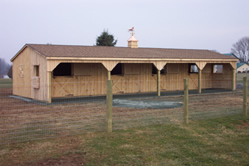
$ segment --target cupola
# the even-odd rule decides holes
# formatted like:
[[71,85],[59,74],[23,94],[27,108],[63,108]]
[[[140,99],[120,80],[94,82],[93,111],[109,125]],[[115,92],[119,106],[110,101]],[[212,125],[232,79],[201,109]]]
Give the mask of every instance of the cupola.
[[134,36],[134,27],[130,29],[129,28],[129,32],[131,32],[131,36],[132,35],[128,41],[128,47],[133,48],[138,48],[138,41]]

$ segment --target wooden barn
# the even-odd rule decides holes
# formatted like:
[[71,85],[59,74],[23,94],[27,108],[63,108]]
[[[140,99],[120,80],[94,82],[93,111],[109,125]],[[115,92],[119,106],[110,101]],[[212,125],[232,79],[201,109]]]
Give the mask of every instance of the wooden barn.
[[26,44],[11,60],[13,63],[13,94],[41,101],[51,102],[51,98],[64,97],[106,95],[106,80],[113,80],[113,94],[126,93],[156,92],[159,96],[161,91],[170,91],[183,90],[183,78],[189,78],[190,89],[198,89],[200,94],[202,89],[211,88],[223,88],[235,90],[235,85],[236,63],[238,59],[207,50],[181,49],[145,48],[138,48],[137,44],[138,40],[132,35],[128,42],[128,47],[116,47],[84,46],[58,45]]

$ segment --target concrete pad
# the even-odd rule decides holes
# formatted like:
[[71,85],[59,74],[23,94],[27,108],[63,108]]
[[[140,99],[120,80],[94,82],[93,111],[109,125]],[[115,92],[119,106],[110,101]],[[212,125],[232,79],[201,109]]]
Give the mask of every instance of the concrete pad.
[[183,106],[183,104],[182,102],[170,101],[162,101],[150,100],[152,101],[146,100],[134,100],[118,99],[114,99],[113,102],[113,106],[116,107],[124,107],[140,109],[146,109],[144,108],[153,109],[159,109],[174,108]]

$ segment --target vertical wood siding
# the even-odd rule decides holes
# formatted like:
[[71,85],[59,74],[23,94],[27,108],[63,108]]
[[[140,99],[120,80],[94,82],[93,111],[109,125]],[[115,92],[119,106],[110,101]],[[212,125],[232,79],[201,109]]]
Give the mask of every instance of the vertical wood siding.
[[[106,89],[107,71],[102,64],[83,64],[73,64],[74,68],[73,71],[77,71],[77,75],[71,76],[60,76],[52,78],[52,97],[83,96],[106,95]],[[111,78],[113,81],[113,94],[127,93],[150,92],[156,92],[157,88],[157,75],[152,73],[152,64],[124,64],[124,75],[112,75]],[[188,77],[189,81],[189,89],[198,89],[198,73],[188,73],[188,64],[174,63],[166,65],[167,70],[166,74],[161,74],[161,79],[160,86],[161,91],[167,91],[184,90],[184,85],[183,80]],[[202,79],[202,88],[232,88],[232,68],[230,64],[223,64],[223,73],[212,73],[213,64],[206,64],[203,70]],[[89,69],[89,72],[85,71]]]

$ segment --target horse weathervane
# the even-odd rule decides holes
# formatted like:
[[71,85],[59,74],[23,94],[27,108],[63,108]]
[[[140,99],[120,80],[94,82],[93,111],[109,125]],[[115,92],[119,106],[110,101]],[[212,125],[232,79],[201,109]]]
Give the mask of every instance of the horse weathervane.
[[134,31],[134,27],[132,27],[132,28],[127,31],[132,33],[130,34],[133,36],[135,34]]

